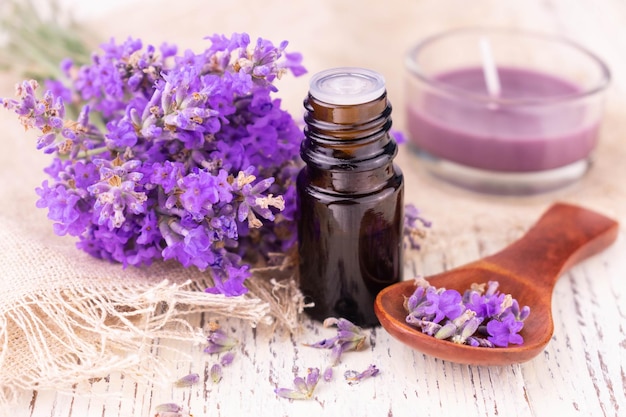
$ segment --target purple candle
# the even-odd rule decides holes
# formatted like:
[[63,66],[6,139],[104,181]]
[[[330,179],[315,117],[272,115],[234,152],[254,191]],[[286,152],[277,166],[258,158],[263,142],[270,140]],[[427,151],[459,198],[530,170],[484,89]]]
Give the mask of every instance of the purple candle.
[[[584,108],[557,105],[535,110],[532,106],[511,108],[507,106],[477,106],[467,101],[433,95],[424,98],[422,106],[429,111],[421,111],[419,106],[408,105],[408,130],[414,144],[424,151],[437,156],[472,167],[495,171],[520,172],[539,171],[561,167],[586,158],[596,145],[599,120],[585,121]],[[522,69],[500,67],[499,72],[501,87],[501,99],[519,100],[528,97],[543,99],[563,97],[580,93],[580,87],[567,81],[544,73]],[[482,68],[473,67],[444,73],[435,77],[436,81],[465,90],[469,93],[487,94]]]
[[[489,33],[489,39],[493,42],[498,81],[497,97],[488,91],[486,70],[478,50],[479,43],[487,35],[466,29],[426,40],[410,52],[408,65],[410,71],[407,88],[406,121],[410,141],[434,174],[459,184],[488,191],[518,193],[541,191],[570,182],[584,173],[597,142],[602,112],[602,91],[608,80],[608,70],[571,44],[555,39],[508,32]],[[560,66],[567,66],[574,59],[585,58],[597,66],[596,74],[589,75],[590,80],[560,70]],[[530,51],[543,56],[544,60],[528,58],[528,45],[523,49],[511,39],[522,37],[525,43],[529,37],[533,47]],[[575,68],[581,73],[589,72],[593,66],[588,63]],[[453,47],[463,52],[457,56],[448,50]],[[437,58],[437,51],[442,49],[443,58]],[[559,48],[574,49],[564,54]],[[523,59],[515,59],[517,52]]]

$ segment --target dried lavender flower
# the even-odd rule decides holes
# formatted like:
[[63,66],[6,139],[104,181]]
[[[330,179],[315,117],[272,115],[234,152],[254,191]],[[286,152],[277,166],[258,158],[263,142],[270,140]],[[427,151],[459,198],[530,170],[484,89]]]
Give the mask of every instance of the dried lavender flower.
[[177,380],[174,384],[175,387],[179,388],[183,388],[192,386],[198,383],[200,379],[199,375],[196,373],[191,373]]
[[409,203],[404,206],[405,212],[403,233],[405,240],[405,245],[412,249],[421,249],[420,241],[426,236],[426,230],[432,226],[432,222],[424,218],[421,214],[418,208],[414,205]]
[[[39,196],[37,207],[47,208],[55,233],[77,237],[77,247],[98,258],[133,266],[148,265],[156,260],[175,260],[184,266],[209,271],[214,283],[206,292],[235,296],[247,293],[245,282],[251,273],[246,255],[252,252],[263,258],[274,252],[286,252],[295,243],[295,181],[302,133],[297,123],[272,95],[278,90],[273,82],[289,71],[297,76],[304,73],[301,54],[286,52],[287,41],[276,46],[263,38],[252,43],[248,34],[236,33],[229,37],[218,35],[209,37],[210,44],[203,52],[177,55],[177,48],[169,44],[158,48],[130,38],[120,44],[111,39],[85,66],[73,60],[63,61],[63,73],[67,80],[48,83],[46,92],[39,94],[37,81],[25,81],[18,85],[16,98],[0,98],[0,106],[14,111],[24,126],[38,131],[37,148],[53,157],[52,163],[45,171],[49,176],[36,191]],[[66,111],[69,107],[82,109],[76,118]]]
[[340,361],[341,356],[344,352],[352,350],[360,350],[365,346],[366,336],[362,328],[355,325],[347,319],[330,317],[323,322],[324,327],[328,327],[337,326],[337,334],[333,337],[329,339],[323,339],[312,344],[305,344],[305,346],[326,349],[331,349],[331,362],[332,366],[337,365]]
[[238,344],[238,340],[236,338],[229,336],[220,328],[215,328],[208,333],[207,340],[208,344],[204,351],[206,353],[211,354],[218,353],[227,352],[234,348]]
[[161,404],[155,407],[155,413],[156,411],[155,417],[192,417],[190,413],[178,404],[174,403],[164,403],[166,404]]
[[174,412],[162,411],[164,412],[157,412],[154,417],[193,417],[193,415],[189,412],[182,409],[180,411]]
[[229,365],[233,362],[235,356],[235,352],[231,350],[227,352],[221,357],[220,361],[221,367],[225,367]]
[[318,368],[308,368],[306,378],[296,376],[293,381],[295,389],[285,388],[276,388],[275,393],[280,397],[291,399],[304,400],[313,398],[314,391],[320,379],[320,372]]
[[332,380],[333,376],[333,369],[330,365],[329,367],[327,367],[323,373],[323,379],[325,382],[329,382]]
[[467,309],[459,316],[453,320],[448,320],[434,335],[435,338],[449,340],[455,343],[461,344],[465,344],[466,340],[476,332],[483,319],[480,317],[476,317],[476,313],[474,311]]
[[363,380],[370,377],[376,377],[379,373],[379,369],[375,365],[371,364],[366,370],[362,372],[358,372],[353,370],[349,370],[344,373],[344,377],[348,384],[352,385],[360,383]]
[[155,411],[161,413],[175,413],[179,412],[183,410],[183,407],[178,404],[174,403],[162,403],[164,404],[160,404],[155,407]]
[[509,294],[505,294],[498,291],[498,281],[491,281],[481,284],[474,284],[462,295],[456,291],[433,287],[424,278],[415,278],[416,289],[410,297],[404,300],[404,305],[407,311],[406,322],[411,325],[420,328],[422,332],[440,339],[477,347],[505,347],[509,344],[523,344],[523,337],[517,333],[523,328],[523,323],[530,313],[530,308],[526,306],[520,309],[518,302]]
[[223,376],[222,373],[222,368],[220,364],[215,364],[211,367],[210,372],[210,376],[212,381],[216,384],[220,382]]

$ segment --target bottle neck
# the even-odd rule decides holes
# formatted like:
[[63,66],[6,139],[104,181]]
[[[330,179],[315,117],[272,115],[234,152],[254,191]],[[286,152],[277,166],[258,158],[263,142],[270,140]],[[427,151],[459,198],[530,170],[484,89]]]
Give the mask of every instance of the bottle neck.
[[336,105],[320,102],[310,95],[305,100],[305,138],[301,147],[301,155],[307,166],[312,183],[321,187],[344,191],[354,192],[354,188],[363,187],[365,183],[369,183],[369,187],[376,188],[384,184],[393,174],[392,164],[397,151],[397,144],[389,134],[392,123],[391,118],[391,106],[385,93],[377,99],[367,103],[355,105]]
[[372,135],[383,130],[387,124],[391,125],[391,106],[385,93],[377,99],[367,103],[352,105],[335,105],[319,101],[309,94],[304,103],[305,111],[305,121],[309,131],[313,135],[338,141],[351,141]]

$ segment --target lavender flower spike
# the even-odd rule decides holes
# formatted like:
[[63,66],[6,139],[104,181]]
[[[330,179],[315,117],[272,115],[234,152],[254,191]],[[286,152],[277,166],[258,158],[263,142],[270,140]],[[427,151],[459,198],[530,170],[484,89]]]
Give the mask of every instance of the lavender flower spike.
[[[297,76],[304,73],[301,55],[286,51],[287,42],[276,45],[263,39],[251,44],[249,35],[236,33],[229,37],[218,35],[209,37],[210,45],[198,54],[188,49],[179,56],[175,45],[165,45],[160,49],[131,38],[118,44],[113,39],[93,53],[89,65],[68,61],[63,64],[63,72],[68,79],[46,82],[47,91],[40,95],[36,80],[18,84],[15,98],[0,98],[0,107],[11,110],[25,127],[36,130],[38,135],[36,147],[54,158],[45,172],[49,177],[38,190],[38,207],[47,209],[57,234],[78,237],[77,246],[97,258],[132,266],[148,265],[157,260],[176,260],[183,266],[209,271],[214,279],[208,292],[236,297],[247,292],[245,281],[251,274],[248,254],[254,253],[260,262],[277,252],[287,253],[296,241],[295,215],[296,205],[295,191],[296,169],[302,132],[297,123],[274,96],[277,89],[273,82],[288,71]],[[228,346],[211,340],[207,352],[220,351]]]

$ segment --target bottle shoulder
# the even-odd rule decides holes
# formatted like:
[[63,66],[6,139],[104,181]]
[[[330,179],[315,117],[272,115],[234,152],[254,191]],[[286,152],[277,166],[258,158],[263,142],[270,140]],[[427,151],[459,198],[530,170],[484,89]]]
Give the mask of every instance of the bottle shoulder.
[[385,198],[398,193],[403,193],[404,183],[404,177],[400,167],[395,164],[390,164],[390,173],[383,181],[371,173],[365,172],[353,173],[346,178],[345,173],[341,172],[320,177],[311,175],[311,167],[304,166],[297,177],[297,187],[300,198],[308,197],[322,201],[347,201],[358,202]]

